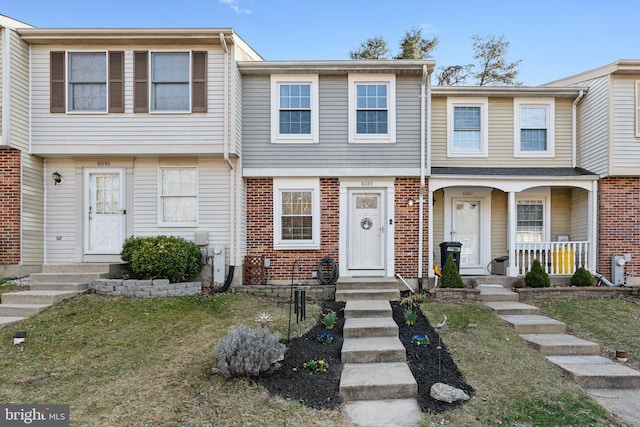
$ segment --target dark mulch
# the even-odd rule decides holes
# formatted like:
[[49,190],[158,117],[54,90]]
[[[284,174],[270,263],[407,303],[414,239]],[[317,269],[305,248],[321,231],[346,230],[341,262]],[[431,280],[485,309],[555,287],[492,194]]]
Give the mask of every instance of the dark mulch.
[[[338,314],[335,329],[327,331],[320,322],[302,337],[291,339],[287,345],[287,349],[282,367],[273,373],[255,378],[255,382],[264,386],[272,393],[291,400],[300,401],[306,405],[318,409],[336,409],[343,403],[339,391],[340,376],[342,371],[341,352],[343,340],[342,331],[344,324],[344,303],[328,301],[323,303],[323,313],[332,310]],[[418,319],[415,325],[409,327],[404,320],[404,308],[397,303],[392,303],[393,318],[399,326],[399,336],[407,351],[407,362],[418,384],[418,402],[424,412],[438,413],[459,405],[461,403],[446,404],[430,397],[430,387],[437,382],[442,382],[461,389],[471,396],[474,390],[466,383],[449,353],[444,342],[439,342],[439,336],[423,314],[418,309]],[[330,365],[326,374],[303,369],[303,364],[312,359],[324,359]],[[335,338],[331,345],[324,345],[315,341],[316,334],[329,331]],[[425,347],[418,347],[410,342],[415,334],[427,335],[431,343]]]

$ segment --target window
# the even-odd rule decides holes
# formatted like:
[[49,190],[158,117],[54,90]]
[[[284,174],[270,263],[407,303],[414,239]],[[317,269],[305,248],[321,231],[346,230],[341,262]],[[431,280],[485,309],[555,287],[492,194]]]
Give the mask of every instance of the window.
[[395,142],[396,123],[395,118],[395,75],[349,75],[349,142]]
[[545,99],[516,99],[514,102],[514,124],[515,146],[515,156],[525,157],[528,156],[552,156],[554,149],[554,139],[553,126],[554,104],[553,100]]
[[124,87],[123,83],[124,69],[123,52],[112,51],[108,52],[62,52],[51,51],[50,56],[50,113],[107,113],[124,113]]
[[544,217],[543,200],[518,200],[517,205],[517,217],[516,240],[518,242],[542,242],[544,234]]
[[274,249],[319,249],[320,245],[319,179],[274,179]]
[[151,60],[151,111],[189,111],[190,105],[189,88],[190,90],[190,68],[189,53],[180,52],[182,53],[152,53]]
[[198,211],[198,198],[197,194],[198,180],[197,167],[163,167],[159,169],[160,181],[160,193],[159,212],[160,224],[165,225],[197,225]]
[[272,130],[271,135],[273,143],[284,142],[319,142],[318,103],[318,75],[301,76],[271,75],[272,116],[271,125]]
[[458,100],[449,98],[447,102],[447,116],[448,128],[447,137],[448,157],[486,157],[488,153],[488,101],[486,98]]

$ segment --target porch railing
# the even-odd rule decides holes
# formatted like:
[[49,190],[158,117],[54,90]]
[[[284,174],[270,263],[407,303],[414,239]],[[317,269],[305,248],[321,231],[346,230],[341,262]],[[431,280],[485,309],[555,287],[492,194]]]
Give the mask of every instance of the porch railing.
[[531,268],[532,264],[535,259],[539,260],[547,273],[550,275],[572,275],[578,267],[583,267],[590,271],[589,260],[589,248],[590,242],[586,241],[568,241],[566,242],[546,242],[524,243],[516,243],[516,265],[519,275],[525,275]]

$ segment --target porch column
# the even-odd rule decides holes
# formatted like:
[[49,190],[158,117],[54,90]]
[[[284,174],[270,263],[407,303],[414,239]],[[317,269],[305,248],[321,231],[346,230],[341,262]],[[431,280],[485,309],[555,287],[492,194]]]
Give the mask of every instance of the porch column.
[[594,272],[597,270],[597,234],[598,222],[597,213],[598,215],[597,197],[598,181],[592,181],[592,189],[588,193],[588,208],[587,212],[588,216],[588,232],[587,237],[589,242],[588,261],[587,270]]
[[511,191],[508,194],[507,230],[508,247],[509,255],[509,265],[507,271],[507,277],[518,277],[518,269],[516,266],[516,257],[515,244],[517,216],[515,192]]

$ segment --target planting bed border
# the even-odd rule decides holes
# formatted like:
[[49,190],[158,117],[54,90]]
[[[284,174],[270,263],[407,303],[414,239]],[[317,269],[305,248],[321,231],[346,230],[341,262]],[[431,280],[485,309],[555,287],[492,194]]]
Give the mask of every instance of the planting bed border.
[[147,298],[163,297],[168,296],[178,296],[197,295],[202,293],[202,282],[190,282],[170,283],[168,279],[141,280],[133,279],[99,279],[90,283],[89,289],[93,290],[100,295],[123,296]]

